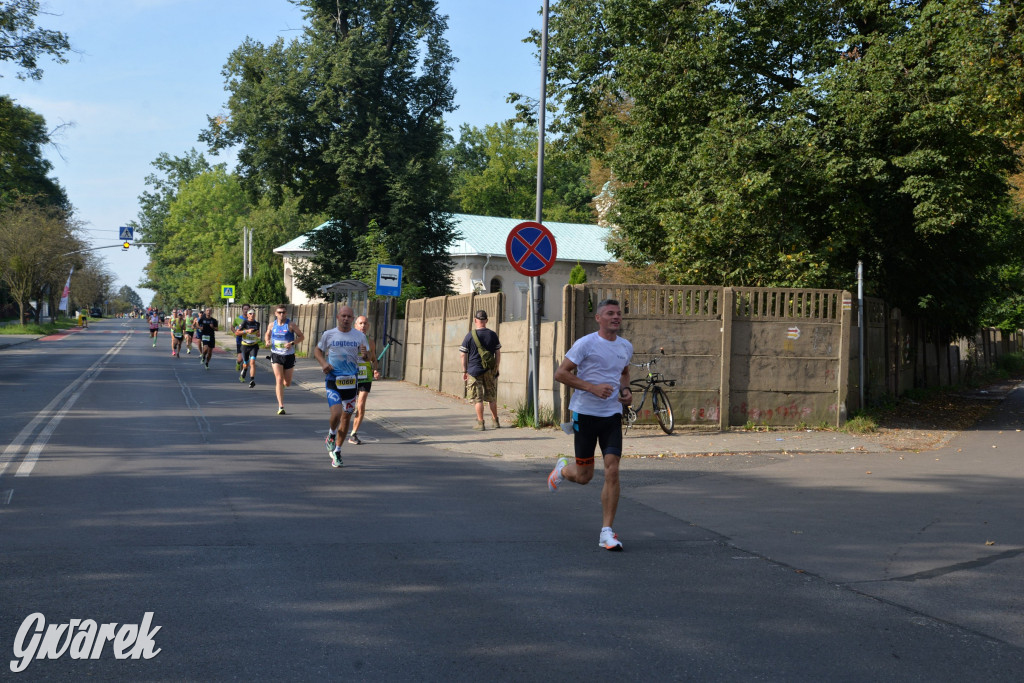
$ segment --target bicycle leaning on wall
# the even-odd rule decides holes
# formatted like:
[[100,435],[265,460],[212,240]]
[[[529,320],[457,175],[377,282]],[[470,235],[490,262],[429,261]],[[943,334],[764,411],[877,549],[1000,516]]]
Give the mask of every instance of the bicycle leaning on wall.
[[644,380],[634,380],[629,383],[635,396],[638,391],[642,392],[640,402],[626,408],[623,417],[625,425],[624,434],[628,432],[640,415],[649,393],[651,396],[651,411],[656,418],[662,430],[667,434],[671,434],[674,427],[673,410],[666,393],[659,385],[663,384],[671,387],[675,385],[675,380],[665,379],[661,373],[653,372],[651,368],[656,364],[657,359],[653,359],[648,362],[630,365],[644,369],[646,373]]

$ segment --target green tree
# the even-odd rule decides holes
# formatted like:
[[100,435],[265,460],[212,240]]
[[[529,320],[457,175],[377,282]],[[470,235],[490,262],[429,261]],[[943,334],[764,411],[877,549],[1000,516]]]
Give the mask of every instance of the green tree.
[[992,92],[982,65],[1003,57],[1009,84],[1021,60],[1004,46],[1021,44],[1004,5],[952,0],[945,2],[814,2],[804,1],[670,4],[653,0],[559,0],[553,11],[550,46],[555,95],[565,111],[561,124],[599,151],[610,129],[614,143],[604,160],[612,170],[610,222],[617,226],[612,251],[635,267],[654,263],[671,283],[850,287],[857,259],[866,263],[871,291],[911,313],[923,313],[950,332],[972,328],[984,301],[993,295],[993,270],[1020,251],[1021,223],[1008,209],[1007,178],[1015,163],[1009,145],[1015,112],[1009,89]]
[[138,293],[128,285],[123,285],[119,290],[116,295],[118,299],[123,301],[130,306],[139,309],[144,308],[144,304]]
[[42,70],[38,65],[38,58],[43,55],[48,55],[59,63],[66,63],[67,59],[64,55],[71,50],[67,35],[61,32],[36,27],[35,18],[40,12],[40,3],[36,0],[5,0],[0,6],[0,62],[12,62],[22,69],[16,76],[20,79],[28,79],[39,80],[42,76]]
[[239,283],[239,299],[253,303],[273,305],[287,302],[284,284],[283,259],[278,255],[273,253],[273,249],[307,232],[310,226],[323,223],[323,217],[311,217],[299,211],[299,199],[289,192],[284,195],[279,206],[275,206],[265,197],[245,218],[244,225],[253,231],[253,278]]
[[[51,206],[43,206],[29,199],[19,198],[6,208],[0,209],[0,277],[7,286],[12,298],[19,308],[20,319],[25,320],[25,307],[31,299],[54,301],[54,296],[60,293],[72,267],[83,263],[82,257],[69,254],[83,247],[82,243],[75,236],[75,227],[64,212]],[[38,323],[40,312],[38,308],[35,316]]]
[[577,263],[570,272],[568,283],[570,285],[583,284],[587,282],[587,275],[586,271],[578,261]]
[[95,254],[86,252],[81,255],[81,265],[75,269],[71,279],[71,299],[69,312],[73,313],[77,309],[87,310],[93,307],[102,307],[110,291],[114,277],[107,267],[104,261]]
[[151,262],[165,277],[159,288],[165,302],[173,306],[217,303],[220,299],[220,287],[224,284],[239,284],[242,272],[242,254],[241,241],[242,227],[250,209],[246,195],[236,177],[219,166],[181,184],[175,197],[170,203],[163,227],[171,237],[165,243],[151,249]]
[[449,81],[454,61],[444,34],[447,20],[438,14],[434,0],[300,0],[309,25],[303,37],[286,44],[282,39],[267,47],[250,39],[232,53],[224,69],[229,95],[227,116],[212,117],[203,138],[214,149],[238,146],[239,171],[249,192],[279,201],[287,188],[295,192],[305,213],[324,213],[332,219],[331,225],[309,237],[317,252],[298,284],[306,292],[351,273],[350,263],[362,258],[355,250],[356,238],[367,233],[373,220],[383,229],[390,253],[404,266],[407,279],[438,295],[451,289],[449,247],[455,236],[449,215],[441,211],[450,193],[449,178],[440,158],[444,135],[442,115],[453,110],[453,90]]
[[[450,145],[447,154],[454,176],[453,209],[470,214],[533,219],[536,209],[537,146],[538,138],[537,127],[509,120],[479,129],[465,124],[461,127],[459,141]],[[568,222],[591,223],[596,218],[590,204],[593,194],[588,180],[589,168],[586,158],[573,154],[557,140],[545,144],[545,161],[543,211],[545,220]]]
[[[146,175],[145,184],[153,189],[144,191],[139,197],[140,209],[137,220],[130,222],[139,237],[148,242],[153,242],[154,246],[146,247],[151,259],[146,268],[146,280],[139,285],[158,292],[166,285],[172,285],[174,274],[166,270],[166,262],[159,256],[175,236],[174,230],[166,224],[171,206],[182,184],[214,169],[200,152],[192,149],[182,157],[174,157],[162,152],[151,164],[159,172]],[[217,169],[224,170],[225,165],[217,165]]]
[[44,118],[31,110],[17,104],[9,97],[0,95],[0,168],[0,208],[10,205],[17,196],[35,197],[41,202],[66,210],[70,208],[65,192],[58,182],[49,176],[54,166],[43,156],[43,147],[51,142]]

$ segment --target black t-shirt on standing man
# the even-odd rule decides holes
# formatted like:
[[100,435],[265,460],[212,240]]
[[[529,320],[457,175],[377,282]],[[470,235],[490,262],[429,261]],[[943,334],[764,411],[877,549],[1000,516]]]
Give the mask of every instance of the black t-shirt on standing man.
[[[474,377],[478,377],[484,374],[484,370],[475,341],[472,333],[468,333],[464,339],[463,343],[458,350],[467,354],[467,374]],[[487,328],[484,328],[476,330],[481,346],[485,349],[495,354],[501,347],[498,336],[495,332]]]

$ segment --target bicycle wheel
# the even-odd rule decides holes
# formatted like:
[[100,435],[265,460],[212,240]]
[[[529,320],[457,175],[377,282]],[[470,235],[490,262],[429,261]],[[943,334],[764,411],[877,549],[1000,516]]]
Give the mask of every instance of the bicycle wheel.
[[666,434],[671,434],[674,427],[674,420],[672,408],[665,392],[659,387],[654,387],[652,395],[652,407],[661,428]]
[[637,418],[637,414],[632,406],[627,406],[623,414],[623,421],[625,425],[624,430],[624,435],[628,432],[630,428],[635,422]]

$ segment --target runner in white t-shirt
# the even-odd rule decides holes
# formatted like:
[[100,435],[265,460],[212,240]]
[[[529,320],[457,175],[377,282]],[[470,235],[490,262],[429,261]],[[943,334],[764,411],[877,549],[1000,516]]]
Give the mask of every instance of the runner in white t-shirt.
[[623,405],[631,405],[629,362],[633,353],[632,344],[618,335],[623,315],[616,300],[608,299],[598,303],[595,317],[600,329],[574,342],[554,376],[556,380],[575,389],[568,406],[572,412],[575,453],[575,463],[570,463],[566,457],[560,457],[548,478],[549,489],[554,492],[565,479],[585,486],[594,476],[594,448],[600,445],[604,463],[604,483],[601,496],[603,521],[599,544],[608,550],[621,551],[623,546],[612,529],[620,494],[619,467],[622,450],[621,420]]
[[350,306],[342,306],[337,313],[337,326],[323,333],[314,351],[314,355],[325,375],[325,384],[330,414],[329,430],[325,443],[332,460],[332,467],[342,467],[341,448],[344,435],[348,433],[351,417],[355,409],[358,393],[357,380],[359,372],[359,363],[368,359],[368,342],[364,333],[353,328],[354,312]]

